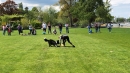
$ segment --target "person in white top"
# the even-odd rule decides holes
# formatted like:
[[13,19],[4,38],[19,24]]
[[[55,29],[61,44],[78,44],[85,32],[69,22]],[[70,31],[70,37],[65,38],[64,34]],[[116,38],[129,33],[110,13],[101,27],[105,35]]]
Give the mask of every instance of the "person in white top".
[[46,32],[46,27],[47,29],[46,23],[44,23],[42,24],[43,34],[47,33]]
[[66,29],[66,33],[69,33],[69,24],[65,24]]
[[109,22],[107,26],[108,29],[111,34],[112,27],[111,22]]
[[30,35],[31,33],[32,35],[32,29],[33,29],[31,24],[29,24]]

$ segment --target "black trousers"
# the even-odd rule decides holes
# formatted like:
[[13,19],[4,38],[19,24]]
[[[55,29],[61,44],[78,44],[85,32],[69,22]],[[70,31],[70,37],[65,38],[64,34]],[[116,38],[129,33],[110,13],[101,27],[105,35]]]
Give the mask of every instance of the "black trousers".
[[63,41],[63,42],[64,47],[67,40],[69,44],[70,43],[73,47],[73,45],[70,41],[69,37],[68,36],[64,36]]
[[51,28],[52,27],[48,27],[48,34],[51,33],[52,35]]
[[46,32],[46,28],[43,28],[43,31]]

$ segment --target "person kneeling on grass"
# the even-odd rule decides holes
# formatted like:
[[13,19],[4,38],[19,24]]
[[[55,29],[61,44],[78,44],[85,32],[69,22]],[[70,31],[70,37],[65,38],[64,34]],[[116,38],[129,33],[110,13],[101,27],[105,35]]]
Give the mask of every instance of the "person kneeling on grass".
[[70,43],[74,48],[75,46],[70,42],[69,37],[68,35],[60,35],[59,37],[60,45],[62,41],[63,43],[63,45],[64,47],[67,39],[68,43]]
[[12,28],[8,27],[8,35],[11,36],[11,29]]
[[53,31],[54,34],[56,35],[57,34],[56,27],[55,28]]
[[36,35],[36,29],[34,27],[32,30],[32,35]]

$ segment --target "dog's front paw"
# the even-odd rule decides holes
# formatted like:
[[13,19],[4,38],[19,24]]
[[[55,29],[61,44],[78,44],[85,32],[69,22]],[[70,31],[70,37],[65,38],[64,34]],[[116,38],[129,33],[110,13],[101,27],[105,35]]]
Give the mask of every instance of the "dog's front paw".
[[73,47],[75,47],[74,44]]

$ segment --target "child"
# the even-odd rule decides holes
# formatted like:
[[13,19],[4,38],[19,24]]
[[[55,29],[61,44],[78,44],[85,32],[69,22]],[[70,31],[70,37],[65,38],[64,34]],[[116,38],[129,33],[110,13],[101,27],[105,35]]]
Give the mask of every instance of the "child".
[[11,29],[12,28],[8,27],[8,35],[11,36]]
[[92,32],[91,28],[89,31],[89,34],[93,33]]
[[53,31],[54,34],[56,35],[57,34],[56,27]]
[[36,29],[34,27],[32,30],[32,35],[36,35]]

